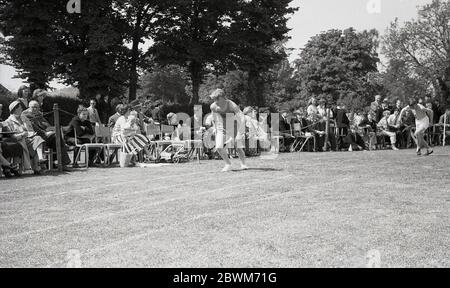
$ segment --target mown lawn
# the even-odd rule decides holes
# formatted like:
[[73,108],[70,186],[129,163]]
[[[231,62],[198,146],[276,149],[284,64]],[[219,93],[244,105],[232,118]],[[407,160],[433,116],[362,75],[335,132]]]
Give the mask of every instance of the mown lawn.
[[223,163],[216,161],[138,168],[91,169],[64,174],[8,180],[0,179],[0,267],[64,267],[68,266],[99,267],[365,267],[369,260],[368,252],[373,250],[380,254],[380,267],[450,267],[450,148],[437,148],[434,156],[417,158],[413,150],[346,153],[321,153],[283,154],[272,160],[253,158],[248,163],[255,169],[245,172],[219,173]]

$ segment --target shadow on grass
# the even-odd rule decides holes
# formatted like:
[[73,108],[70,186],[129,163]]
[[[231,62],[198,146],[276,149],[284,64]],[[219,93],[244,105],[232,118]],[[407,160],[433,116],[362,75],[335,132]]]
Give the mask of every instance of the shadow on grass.
[[[247,170],[246,171],[266,172],[280,172],[285,170],[283,169],[267,168],[250,168]],[[233,170],[233,172],[244,172],[241,170]]]

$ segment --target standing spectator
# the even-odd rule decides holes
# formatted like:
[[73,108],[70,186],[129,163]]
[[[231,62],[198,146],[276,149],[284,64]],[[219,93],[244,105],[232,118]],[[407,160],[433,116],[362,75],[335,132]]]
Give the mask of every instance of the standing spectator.
[[371,103],[371,112],[373,113],[375,117],[375,121],[377,121],[377,124],[381,119],[383,114],[382,103],[382,99],[381,95],[376,95],[375,97],[375,101]]
[[310,99],[309,105],[307,109],[307,116],[308,120],[314,123],[318,121],[320,117],[319,118],[319,113],[318,106],[317,108],[318,103],[317,99],[313,97],[313,98]]
[[329,111],[329,118],[332,119],[334,118],[333,112],[330,108],[326,108],[326,100],[324,99],[320,99],[319,101],[319,105],[318,108],[317,106],[318,114],[323,121],[326,121],[327,119],[327,111]]
[[154,107],[151,112],[151,117],[154,121],[161,122],[163,120],[162,111],[162,102],[158,100],[154,103]]
[[350,120],[348,119],[346,107],[343,103],[339,103],[336,108],[334,114],[336,118],[335,120],[336,122],[336,129],[338,130],[337,141],[337,145],[338,149],[342,149],[343,147],[344,142],[344,138],[348,135],[350,126]]
[[87,108],[88,114],[88,118],[89,120],[94,126],[103,124],[102,123],[97,109],[97,100],[95,99],[91,99],[90,102],[90,106],[91,107]]
[[111,111],[109,100],[109,96],[104,96],[103,98],[102,96],[97,105],[97,109],[100,117],[101,123],[108,123],[109,118],[112,114],[112,109]]
[[443,115],[440,117],[439,122],[438,122],[441,127],[440,128],[440,133],[443,133],[444,128],[443,130],[444,124],[446,128],[445,127],[446,137],[450,137],[450,107],[448,107]]
[[17,100],[21,101],[23,103],[24,107],[28,107],[28,104],[31,99],[31,93],[30,88],[24,85],[20,87],[17,93]]
[[396,109],[397,110],[400,111],[404,108],[403,103],[399,98],[396,102],[395,106],[392,110],[391,112],[394,113]]
[[45,98],[48,97],[48,92],[42,89],[36,89],[33,93],[31,100],[37,101],[42,108],[43,103]]
[[120,98],[116,96],[112,99],[111,99],[110,103],[111,111],[116,111],[116,107],[121,104],[124,104]]

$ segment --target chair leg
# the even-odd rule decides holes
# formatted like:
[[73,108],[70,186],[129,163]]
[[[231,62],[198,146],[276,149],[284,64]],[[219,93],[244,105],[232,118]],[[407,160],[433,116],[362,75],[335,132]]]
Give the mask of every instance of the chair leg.
[[49,171],[52,171],[54,166],[53,167],[54,163],[53,165],[54,162],[53,159],[54,161],[53,154],[53,150],[51,149],[49,149],[48,162],[48,167]]

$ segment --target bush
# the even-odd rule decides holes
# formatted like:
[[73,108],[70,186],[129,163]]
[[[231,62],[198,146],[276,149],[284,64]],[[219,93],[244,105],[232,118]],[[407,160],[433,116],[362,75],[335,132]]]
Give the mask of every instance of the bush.
[[[59,96],[51,96],[44,99],[44,101],[42,109],[45,114],[53,111],[54,104],[58,104],[60,110],[68,111],[71,115],[60,111],[60,122],[62,126],[67,126],[75,115],[77,114],[77,110],[80,104],[84,104],[82,101],[76,98],[70,98]],[[53,126],[54,122],[54,114],[46,115],[46,118]]]

